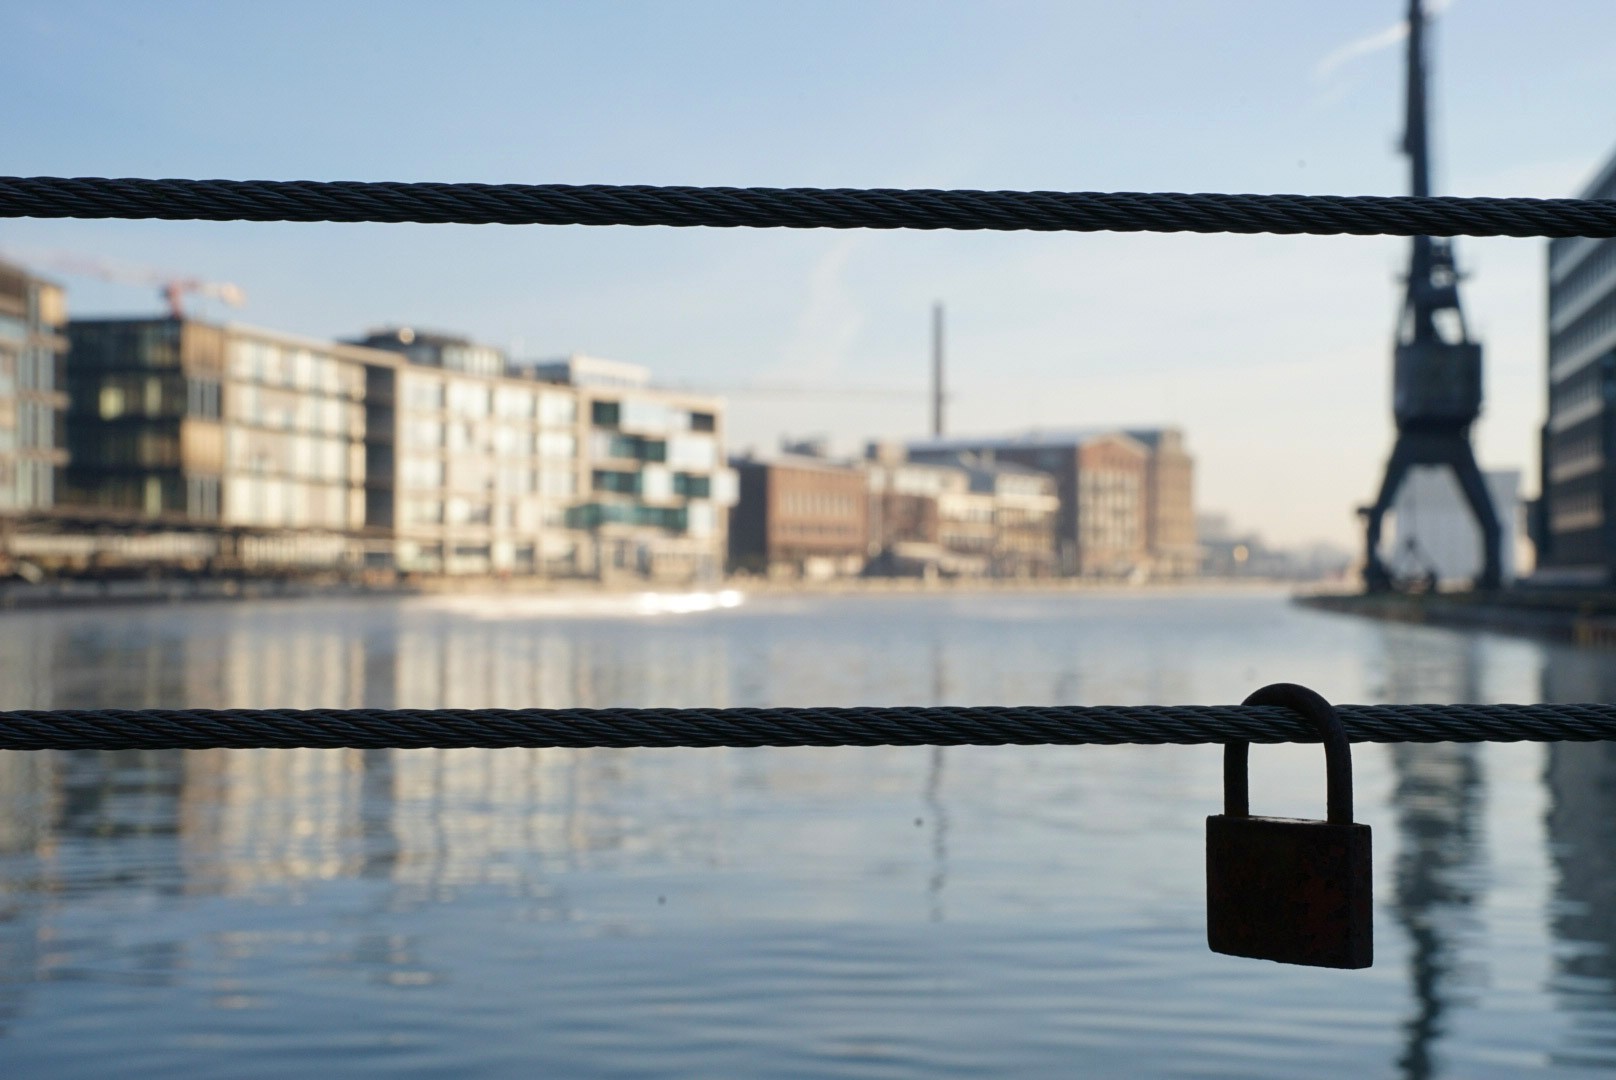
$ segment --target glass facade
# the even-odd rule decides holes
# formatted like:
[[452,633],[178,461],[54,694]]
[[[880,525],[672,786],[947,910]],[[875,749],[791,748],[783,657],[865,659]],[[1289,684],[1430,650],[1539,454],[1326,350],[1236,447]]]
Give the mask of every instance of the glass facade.
[[58,478],[66,459],[61,415],[66,405],[63,378],[67,342],[62,332],[66,308],[60,288],[0,263],[0,509],[21,512],[48,508],[56,503]]
[[[509,367],[499,350],[457,339],[394,329],[343,345],[311,342],[262,331],[171,319],[75,321],[67,437],[74,460],[66,477],[78,503],[157,517],[288,534],[341,533],[356,565],[433,573],[527,572],[592,575],[615,566],[653,577],[707,577],[722,565],[726,506],[734,503],[734,479],[722,465],[722,414],[716,402],[651,389],[638,377],[603,391]],[[38,384],[56,385],[61,363],[19,334],[15,315],[0,328],[0,483],[7,493],[49,487],[49,477],[21,471],[7,452],[19,444],[61,439],[62,423],[23,393]]]
[[[429,573],[577,573],[580,569],[577,549],[583,538],[574,535],[559,542],[551,533],[565,531],[564,514],[579,488],[577,392],[543,385],[531,379],[465,370],[452,364],[420,363],[408,350],[396,349],[405,359],[387,362],[399,385],[396,407],[371,407],[374,440],[395,437],[402,451],[399,467],[389,480],[397,498],[376,503],[369,525],[394,530],[393,550],[399,570]],[[558,552],[566,557],[559,562],[550,555]]]
[[[1616,239],[1568,238],[1550,241],[1548,259],[1548,413],[1541,435],[1541,499],[1533,524],[1540,576],[1547,582],[1574,584],[1609,584],[1616,580]],[[1582,194],[1582,198],[1606,200],[1616,197],[1616,161],[1614,157]]]
[[68,477],[77,499],[90,505],[239,526],[348,532],[362,526],[364,513],[366,379],[362,364],[335,349],[241,329],[166,319],[77,321],[70,326],[70,338],[84,359],[72,365],[69,435],[73,458]]

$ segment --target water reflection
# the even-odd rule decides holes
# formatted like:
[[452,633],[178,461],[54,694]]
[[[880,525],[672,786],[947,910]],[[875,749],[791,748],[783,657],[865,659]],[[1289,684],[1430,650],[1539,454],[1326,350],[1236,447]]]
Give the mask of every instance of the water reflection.
[[[1396,1064],[1402,1076],[1416,1080],[1438,1075],[1438,1047],[1447,1033],[1447,1016],[1477,977],[1463,959],[1480,934],[1475,911],[1485,894],[1484,786],[1478,747],[1472,744],[1397,744],[1387,747],[1395,779],[1391,797],[1397,832],[1397,852],[1391,908],[1409,940],[1408,971],[1411,1011],[1402,1024],[1403,1047]],[[1484,702],[1482,641],[1473,635],[1433,634],[1422,628],[1382,625],[1383,699],[1394,702],[1443,701]]]
[[1484,790],[1476,746],[1469,744],[1395,745],[1390,750],[1396,778],[1393,799],[1399,836],[1393,909],[1410,942],[1408,968],[1413,1010],[1403,1025],[1405,1047],[1397,1062],[1403,1076],[1418,1080],[1437,1074],[1436,1046],[1446,1033],[1445,1016],[1476,978],[1463,959],[1480,932],[1474,912],[1483,895],[1486,876],[1480,864],[1485,848],[1480,826]]
[[928,813],[931,835],[930,849],[931,859],[931,871],[927,881],[928,912],[931,922],[941,922],[944,917],[943,895],[947,880],[947,846],[949,822],[948,811],[943,799],[943,781],[946,751],[944,747],[931,747],[928,751],[928,765],[923,800]]
[[[1559,946],[1556,952],[1552,987],[1570,1023],[1570,1047],[1556,1051],[1555,1061],[1571,1066],[1616,1066],[1616,743],[1554,743],[1548,745],[1544,777],[1550,798],[1546,822],[1556,879],[1550,923]],[[1549,701],[1616,701],[1616,669],[1607,654],[1561,649],[1551,653],[1543,669],[1543,699]]]
[[[1239,700],[1259,680],[1252,653],[1282,647],[1292,651],[1274,678],[1328,684],[1352,673],[1355,658],[1329,646],[1329,634],[1296,638],[1293,612],[1275,620],[1276,596],[1224,603],[1224,622],[1173,615],[1179,599],[1100,596],[1075,598],[1006,597],[987,607],[968,598],[914,598],[914,613],[904,601],[845,598],[835,621],[858,630],[825,634],[826,603],[788,600],[694,614],[589,618],[529,608],[430,600],[198,606],[120,611],[113,619],[81,611],[2,616],[0,663],[10,676],[0,688],[0,708],[137,707],[462,707],[908,703],[1081,703]],[[996,663],[980,663],[988,641]]]
[[[1402,746],[1357,754],[1361,809],[1376,819],[1392,885],[1380,901],[1404,932],[1382,936],[1381,966],[1357,981],[1219,965],[1200,945],[1199,820],[1218,799],[1217,756],[1158,750],[926,749],[793,752],[351,751],[0,754],[0,1052],[50,1044],[82,1013],[112,1033],[87,1043],[80,1076],[160,1022],[201,1046],[253,1032],[272,1047],[297,1000],[310,1037],[340,1048],[355,1023],[419,1036],[467,1073],[506,1074],[487,1058],[549,1016],[544,1048],[571,1047],[600,1074],[626,1074],[675,1052],[691,1073],[918,1076],[957,1071],[1063,1075],[1078,1057],[1169,1072],[1192,1060],[1216,1075],[1296,1075],[1328,1027],[1342,1075],[1482,1073],[1495,1018],[1486,976],[1498,973],[1485,913],[1531,890],[1500,890],[1489,856],[1486,809],[1529,796],[1477,746]],[[795,603],[663,620],[562,620],[396,604],[131,612],[125,621],[64,615],[14,622],[0,638],[5,705],[492,705],[1237,700],[1262,680],[1310,681],[1343,700],[1616,700],[1612,658],[1478,636],[1302,616],[1278,603],[1198,607],[1166,619],[1166,607],[1012,597],[971,614],[941,602],[856,605],[856,617]],[[1529,913],[1559,941],[1552,982],[1532,999],[1571,1018],[1567,1037],[1522,1023],[1527,1050],[1569,1068],[1616,1064],[1616,758],[1605,745],[1547,749],[1547,855]],[[130,1062],[131,1074],[173,1075],[176,1060]],[[888,1030],[913,1013],[912,1033],[896,1041]],[[1293,787],[1316,799],[1312,770]]]

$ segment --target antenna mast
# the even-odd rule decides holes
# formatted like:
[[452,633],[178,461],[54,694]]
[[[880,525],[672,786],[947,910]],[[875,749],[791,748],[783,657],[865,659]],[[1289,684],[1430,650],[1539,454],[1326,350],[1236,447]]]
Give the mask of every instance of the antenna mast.
[[941,438],[944,434],[944,403],[945,399],[944,382],[944,309],[942,303],[938,302],[933,307],[932,346],[932,437]]

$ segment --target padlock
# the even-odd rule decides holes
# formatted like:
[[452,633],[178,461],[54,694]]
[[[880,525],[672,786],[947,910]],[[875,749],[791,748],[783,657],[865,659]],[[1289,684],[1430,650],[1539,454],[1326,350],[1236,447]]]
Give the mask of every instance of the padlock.
[[1214,952],[1293,964],[1340,968],[1365,968],[1373,964],[1371,828],[1353,821],[1350,747],[1335,709],[1317,693],[1298,685],[1281,683],[1264,687],[1246,698],[1245,705],[1284,706],[1304,715],[1318,725],[1325,748],[1328,821],[1250,816],[1248,797],[1248,741],[1231,742],[1225,745],[1225,813],[1207,818],[1206,849],[1208,943]]

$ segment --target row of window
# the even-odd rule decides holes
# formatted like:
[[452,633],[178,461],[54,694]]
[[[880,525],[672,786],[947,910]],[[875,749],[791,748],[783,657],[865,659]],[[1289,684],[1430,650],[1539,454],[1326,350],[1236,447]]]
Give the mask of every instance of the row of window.
[[96,413],[101,420],[114,420],[128,417],[151,418],[178,418],[183,416],[216,421],[221,415],[221,386],[217,380],[176,375],[116,373],[94,377]]
[[1595,251],[1586,257],[1563,279],[1556,283],[1551,281],[1549,305],[1551,320],[1599,287],[1610,288],[1612,284],[1606,279],[1616,267],[1616,242],[1608,239],[1600,242]]
[[469,453],[514,458],[576,458],[578,446],[576,436],[569,430],[541,431],[536,432],[523,428],[464,421],[443,421],[421,417],[411,417],[403,420],[401,438],[406,447],[421,450],[446,449],[455,454]]
[[589,503],[567,509],[564,518],[567,527],[589,529],[612,523],[661,528],[680,532],[685,531],[687,520],[687,508],[646,506],[641,504]]
[[6,477],[0,477],[0,490],[13,490],[14,496],[8,504],[20,508],[46,508],[52,506],[55,500],[55,469],[49,461],[23,459],[15,462],[13,467],[8,463],[6,470],[11,473],[9,485]]
[[632,397],[617,401],[594,401],[591,405],[591,422],[594,426],[606,428],[620,428],[643,434],[660,435],[681,432],[711,433],[716,431],[716,416],[713,412],[687,410],[648,398]]
[[345,483],[358,478],[358,448],[350,440],[309,435],[288,436],[230,428],[226,434],[227,462],[232,471],[295,477],[333,483]]
[[283,345],[254,339],[235,339],[229,345],[229,365],[231,374],[237,379],[260,384],[359,400],[364,395],[365,379],[363,365],[304,347]]
[[1591,365],[1575,372],[1551,388],[1550,405],[1551,419],[1563,422],[1568,414],[1588,412],[1601,400],[1602,394],[1603,373],[1598,366]]
[[778,504],[780,515],[787,517],[826,519],[836,517],[851,518],[860,516],[863,511],[863,498],[849,494],[818,492],[786,491],[781,493]]
[[1550,336],[1550,368],[1551,380],[1556,379],[1556,371],[1581,366],[1591,350],[1595,353],[1605,351],[1608,347],[1605,342],[1616,329],[1616,291],[1600,300],[1564,329]]
[[15,386],[21,390],[53,391],[63,388],[63,371],[64,359],[52,349],[36,345],[23,348],[16,357],[15,374]]
[[484,459],[452,460],[446,465],[443,459],[410,455],[402,458],[398,468],[398,482],[401,487],[416,490],[433,490],[445,488],[460,491],[496,490],[509,495],[541,494],[547,496],[569,496],[576,493],[577,477],[573,470],[566,465],[539,467],[490,463]]
[[813,520],[780,522],[775,528],[778,540],[802,539],[809,538],[833,540],[862,544],[864,537],[864,531],[858,522],[828,522]]
[[458,380],[446,380],[413,373],[403,376],[402,397],[404,406],[410,410],[437,412],[446,409],[455,415],[478,419],[494,416],[501,419],[535,421],[544,426],[572,426],[577,420],[577,401],[574,394],[562,391],[543,391],[517,386],[495,386]]
[[20,398],[16,403],[16,447],[21,450],[47,450],[60,446],[61,420],[59,413],[51,406],[41,402]]
[[348,486],[342,485],[327,485],[268,477],[242,476],[233,478],[225,487],[225,513],[230,522],[253,525],[346,529],[361,525],[361,507]]
[[547,527],[560,527],[565,521],[565,512],[561,508],[543,506],[528,500],[516,501],[491,501],[460,497],[445,499],[423,498],[406,498],[399,503],[400,527],[445,525],[452,526],[486,526],[505,529],[532,530]]
[[1603,515],[1600,497],[1596,491],[1567,494],[1556,494],[1551,501],[1550,528],[1555,533],[1570,532],[1593,527],[1602,523]]
[[365,429],[365,413],[361,404],[334,397],[320,397],[289,391],[252,386],[237,386],[232,388],[231,413],[233,418],[260,427],[284,430],[297,430],[358,439],[363,437]]
[[1602,462],[1602,439],[1599,432],[1595,431],[1572,437],[1555,440],[1552,448],[1550,475],[1551,481],[1558,482],[1596,470]]
[[595,432],[590,435],[590,451],[595,458],[656,462],[667,461],[667,441],[660,439],[649,439],[642,436]]

